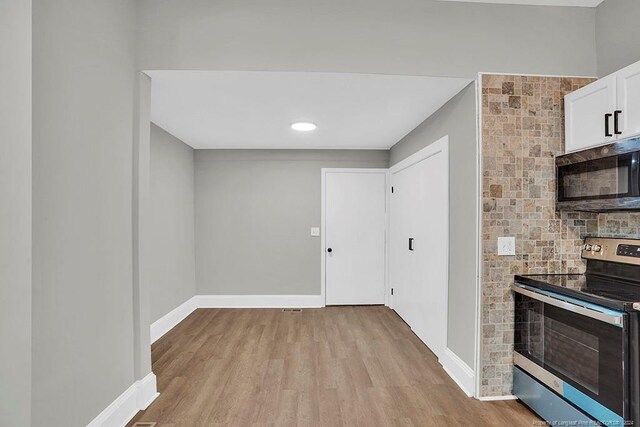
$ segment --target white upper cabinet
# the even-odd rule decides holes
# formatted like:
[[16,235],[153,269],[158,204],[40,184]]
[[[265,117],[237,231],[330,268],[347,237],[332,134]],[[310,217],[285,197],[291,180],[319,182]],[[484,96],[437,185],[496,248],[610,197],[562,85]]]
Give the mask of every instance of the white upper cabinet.
[[569,94],[565,98],[565,123],[566,129],[565,152],[573,152],[611,142],[615,139],[613,135],[613,112],[616,108],[616,76],[608,76]]
[[617,72],[617,95],[618,113],[614,112],[618,117],[618,124],[619,138],[624,138],[634,136],[640,134],[640,61]]
[[565,152],[573,152],[610,143],[633,136],[640,135],[640,62],[639,62],[601,79],[565,96]]

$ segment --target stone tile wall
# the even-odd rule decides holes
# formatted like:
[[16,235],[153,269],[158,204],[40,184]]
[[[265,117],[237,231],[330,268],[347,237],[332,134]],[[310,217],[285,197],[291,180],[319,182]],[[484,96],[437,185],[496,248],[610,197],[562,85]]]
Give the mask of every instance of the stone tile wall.
[[[564,122],[563,99],[564,95],[589,83],[592,79],[491,75],[484,75],[482,79],[482,159],[483,163],[482,264],[482,319],[481,396],[512,395],[513,317],[513,300],[509,287],[515,274],[556,273],[583,272],[585,267],[579,256],[579,247],[585,235],[640,237],[640,214],[617,213],[613,214],[600,214],[568,212],[555,213],[555,171],[554,156],[564,152]],[[497,240],[498,236],[516,236],[516,256],[497,256]]]
[[597,235],[603,237],[617,237],[640,238],[640,213],[610,213],[608,214],[599,214],[598,219],[598,231]]

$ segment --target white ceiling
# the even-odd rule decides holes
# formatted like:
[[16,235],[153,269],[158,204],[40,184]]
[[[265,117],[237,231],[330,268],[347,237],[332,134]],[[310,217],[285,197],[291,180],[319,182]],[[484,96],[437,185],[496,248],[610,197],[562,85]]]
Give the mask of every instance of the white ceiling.
[[[152,98],[151,119],[157,125],[194,148],[331,149],[388,149],[443,105],[469,83],[470,79],[356,74],[284,72],[154,71],[149,71],[152,81]],[[301,121],[313,122],[319,127],[314,131],[305,133],[292,130],[289,125]]]
[[583,7],[596,7],[605,0],[439,0],[442,1],[471,2],[485,3],[508,4],[526,5],[549,6],[560,6]]

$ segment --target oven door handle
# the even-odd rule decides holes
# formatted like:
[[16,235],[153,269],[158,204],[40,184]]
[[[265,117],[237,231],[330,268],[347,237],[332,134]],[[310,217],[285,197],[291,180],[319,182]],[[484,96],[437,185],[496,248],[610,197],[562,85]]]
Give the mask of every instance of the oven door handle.
[[550,305],[551,305],[585,316],[617,326],[622,326],[624,319],[623,315],[615,315],[591,309],[543,294],[535,292],[521,286],[515,284],[511,284],[511,289],[515,292]]

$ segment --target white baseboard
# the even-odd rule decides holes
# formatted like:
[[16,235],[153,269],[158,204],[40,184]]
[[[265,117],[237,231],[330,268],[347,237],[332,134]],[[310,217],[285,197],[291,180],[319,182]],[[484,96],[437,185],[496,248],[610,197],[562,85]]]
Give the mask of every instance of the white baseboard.
[[442,359],[439,360],[445,371],[463,391],[467,396],[472,397],[474,396],[475,384],[475,378],[474,371],[452,351],[448,348],[446,348]]
[[319,308],[325,305],[321,295],[196,295],[197,308]]
[[138,388],[137,397],[137,405],[139,410],[144,410],[160,395],[157,391],[157,385],[155,373],[151,372],[141,380],[137,381]]
[[153,343],[174,327],[183,320],[197,308],[198,308],[196,298],[198,297],[193,297],[182,304],[153,323],[150,328],[150,341]]
[[492,401],[513,400],[518,400],[517,396],[513,395],[507,395],[503,396],[495,396],[479,397],[478,400],[483,401]]
[[144,378],[134,383],[86,426],[89,427],[123,427],[136,415],[138,411],[146,409],[149,405],[158,395],[156,387],[156,376],[151,372]]

